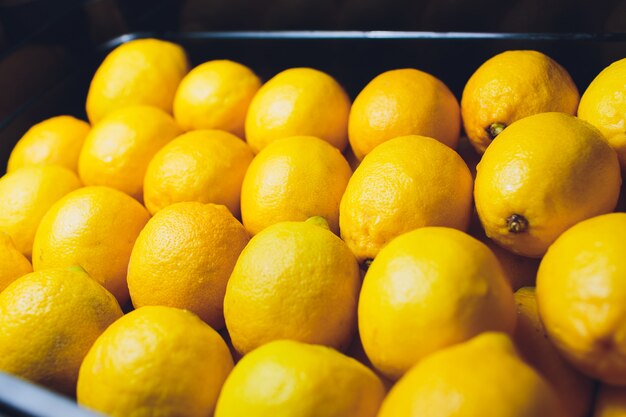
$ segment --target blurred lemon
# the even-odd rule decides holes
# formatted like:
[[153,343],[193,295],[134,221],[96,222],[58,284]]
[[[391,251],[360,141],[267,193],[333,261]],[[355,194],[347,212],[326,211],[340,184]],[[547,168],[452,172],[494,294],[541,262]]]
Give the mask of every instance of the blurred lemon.
[[622,417],[626,416],[626,387],[619,387],[607,385],[602,385],[598,391],[595,401],[595,409],[592,417]]
[[9,284],[25,274],[32,272],[32,267],[30,262],[22,253],[18,251],[9,235],[3,232],[0,232],[0,292],[2,292]]
[[79,162],[79,175],[85,185],[102,185],[112,187],[128,194],[137,200],[142,201],[144,176],[149,163],[158,150],[181,133],[172,117],[158,108],[147,106],[130,106],[113,111],[99,121],[88,134],[81,152]]
[[32,126],[21,138],[14,147],[9,158],[7,171],[11,172],[23,167],[35,165],[60,165],[77,173],[78,159],[84,140],[90,129],[89,124],[71,116],[57,116],[45,120]]
[[154,39],[139,39],[130,41],[119,46],[109,53],[97,70],[91,82],[87,96],[86,111],[91,123],[96,123],[107,114],[113,110],[131,105],[151,105],[162,109],[171,114],[176,89],[188,70],[187,58],[184,49],[175,43]]
[[221,129],[232,133],[240,137],[244,137],[244,127],[246,114],[251,100],[261,85],[261,81],[251,69],[239,63],[227,60],[213,60],[202,64],[191,70],[181,82],[176,92],[173,107],[174,115],[179,125],[185,130],[210,129]]
[[245,124],[246,140],[256,154],[272,141],[286,137],[302,135],[321,138],[340,150],[347,146],[347,126],[350,107],[350,99],[339,83],[326,73],[310,68],[291,68],[278,74],[264,84],[253,98],[247,113]]

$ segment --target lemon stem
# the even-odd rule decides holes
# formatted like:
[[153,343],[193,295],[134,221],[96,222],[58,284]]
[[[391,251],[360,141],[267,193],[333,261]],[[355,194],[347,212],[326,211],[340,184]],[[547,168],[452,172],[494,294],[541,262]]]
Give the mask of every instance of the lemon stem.
[[315,216],[308,218],[305,222],[325,229],[330,230],[329,224],[325,218],[321,216]]
[[506,221],[508,231],[515,234],[522,233],[526,232],[529,226],[528,220],[524,216],[517,214],[513,214],[507,218]]
[[73,265],[66,268],[69,271],[75,272],[79,272],[86,273],[85,269],[79,265]]
[[495,139],[495,137],[499,135],[506,127],[506,124],[497,122],[492,124],[486,129],[488,134],[489,135],[491,140]]

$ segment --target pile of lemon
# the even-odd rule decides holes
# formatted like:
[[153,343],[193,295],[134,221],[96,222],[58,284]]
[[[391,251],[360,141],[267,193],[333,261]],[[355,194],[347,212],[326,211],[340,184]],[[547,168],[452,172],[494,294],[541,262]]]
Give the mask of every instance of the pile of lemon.
[[0,369],[75,398],[79,405],[116,417],[232,416],[337,417],[489,417],[626,416],[626,213],[618,213],[622,169],[626,168],[626,58],[604,69],[581,96],[566,70],[551,58],[536,51],[508,51],[492,57],[476,70],[465,86],[460,104],[442,81],[418,69],[393,69],[372,79],[352,102],[335,78],[311,68],[288,68],[263,84],[249,67],[227,60],[208,61],[190,70],[183,48],[167,41],[143,39],[123,44],[110,53],[95,73],[86,99],[88,123],[69,116],[57,116],[32,126],[15,146],[0,184]]

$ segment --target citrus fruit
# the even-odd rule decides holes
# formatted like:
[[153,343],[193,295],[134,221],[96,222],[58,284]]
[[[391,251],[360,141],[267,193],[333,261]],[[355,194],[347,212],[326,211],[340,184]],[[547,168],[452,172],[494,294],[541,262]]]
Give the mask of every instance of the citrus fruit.
[[[432,137],[452,148],[456,148],[459,139],[461,119],[458,101],[445,84],[434,76],[419,70],[407,68],[388,71],[379,75],[369,82],[357,96],[350,111],[349,120],[349,141],[357,158],[361,159],[379,144],[399,136],[416,135]],[[418,140],[417,136],[412,138]]]
[[405,136],[392,139],[380,145],[367,155],[350,179],[340,204],[340,226],[341,236],[359,260],[373,259],[382,247],[395,237],[405,232],[424,226],[446,226],[465,230],[468,226],[472,209],[472,178],[469,170],[458,154],[448,147],[431,138],[414,136]]
[[348,163],[338,150],[326,142],[318,138],[307,136],[297,136],[280,139],[270,144],[257,155],[250,165],[243,182],[241,196],[241,208],[243,224],[251,234],[255,234],[268,226],[281,221],[303,221],[313,216],[322,216],[327,220],[333,232],[339,234],[339,203],[352,172]]
[[265,83],[258,91],[250,104],[245,122],[246,140],[256,154],[272,141],[286,137],[301,135],[319,137],[342,151],[347,146],[347,126],[350,107],[350,99],[339,83],[326,73],[310,68],[292,68],[281,72]]
[[225,343],[218,333],[191,312],[163,306],[147,306],[129,313],[111,325],[95,342],[82,363],[78,379],[77,400],[80,405],[116,417],[134,416],[139,417],[157,416],[164,417],[186,416],[191,417],[202,417],[212,415],[222,385],[233,366],[232,358]]
[[0,370],[13,374],[69,395],[74,395],[80,364],[94,341],[110,324],[122,316],[122,312],[114,297],[79,267],[54,268],[27,274],[16,280],[0,293]]
[[622,170],[626,172],[626,132],[623,127],[626,122],[626,86],[623,81],[626,71],[626,58],[613,63],[601,71],[589,85],[582,95],[578,109],[578,117],[594,125],[608,140],[610,144],[617,152]]
[[553,112],[533,115],[513,123],[498,136],[487,149],[478,165],[474,193],[477,212],[487,235],[503,247],[524,256],[541,257],[551,243],[565,230],[581,220],[612,211],[617,203],[621,181],[618,161],[615,153],[597,130],[587,123],[567,114]]
[[193,201],[226,205],[235,216],[239,216],[241,187],[246,170],[253,158],[253,154],[248,145],[237,137],[224,131],[214,130],[199,130],[183,134],[166,145],[156,154],[148,166],[144,180],[144,202],[150,213],[154,214],[164,207],[177,202]]
[[239,63],[227,60],[213,60],[202,64],[191,70],[182,80],[176,92],[173,105],[174,116],[179,125],[185,130],[212,129],[221,129],[232,133],[240,137],[244,137],[244,124],[248,107],[253,97],[261,85],[261,81],[251,69]]
[[225,322],[236,351],[244,354],[259,346],[272,340],[285,339],[327,345],[338,349],[347,348],[356,327],[356,311],[360,280],[357,262],[345,243],[329,230],[323,219],[318,218],[314,221],[300,222],[281,222],[268,227],[252,238],[239,257],[227,285],[224,303]]
[[131,299],[135,308],[150,305],[163,305],[190,310],[215,329],[224,327],[223,302],[227,282],[239,255],[249,240],[247,233],[240,222],[234,218],[225,206],[192,202],[175,203],[163,209],[150,219],[139,235],[132,251],[128,268],[128,283]]
[[514,335],[514,341],[521,357],[541,374],[552,385],[571,417],[588,417],[593,399],[594,385],[593,380],[583,375],[563,359],[549,339],[539,316],[534,287],[525,287],[516,291],[514,295],[517,307],[517,323]]
[[583,221],[564,232],[552,245],[542,260],[538,273],[536,294],[540,315],[549,336],[559,351],[581,371],[606,383],[618,385],[626,385],[626,299],[626,262],[623,255],[626,245],[623,237],[626,232],[626,213],[612,213]]
[[89,119],[92,124],[97,122],[108,113],[119,108],[139,104],[155,106],[171,114],[176,89],[188,70],[187,58],[184,49],[175,43],[154,39],[136,39],[120,45],[108,54],[97,70],[91,82],[87,96],[86,105],[86,111]]
[[551,386],[538,373],[519,358],[509,337],[505,334],[488,332],[478,336],[467,342],[438,352],[428,357],[411,369],[391,390],[382,405],[379,417],[417,416],[442,417],[471,416],[494,417],[562,417],[567,416]]
[[227,379],[219,396],[215,417],[236,417],[243,416],[272,417],[278,415],[285,417],[375,417],[384,396],[384,389],[382,383],[372,371],[355,360],[325,346],[313,345],[287,340],[271,342],[254,350],[239,361]]
[[580,97],[576,86],[569,74],[565,69],[550,57],[540,52],[532,50],[512,50],[500,53],[487,60],[472,74],[464,88],[461,103],[462,118],[466,134],[477,151],[483,153],[497,135],[505,128],[519,119],[539,113],[550,112],[562,112],[575,115]]
[[375,367],[388,377],[396,379],[425,357],[443,348],[466,341],[478,334],[487,331],[499,331],[512,333],[515,325],[515,307],[512,290],[504,277],[497,259],[485,245],[468,235],[455,229],[438,227],[424,227],[399,236],[382,249],[372,263],[365,276],[359,300],[358,313],[359,331],[365,352]]
[[595,409],[592,417],[622,417],[626,416],[626,388],[607,385],[602,385],[598,391],[595,401]]
[[17,249],[27,257],[31,258],[34,237],[42,217],[54,203],[68,193],[80,187],[81,183],[74,172],[60,166],[51,166],[26,167],[9,173],[0,178],[0,230],[10,235],[14,242]]
[[63,115],[50,118],[34,125],[22,136],[13,149],[9,158],[7,171],[11,172],[23,167],[35,165],[59,165],[76,172],[79,154],[86,136],[90,129],[89,124],[83,121],[70,116]]
[[137,237],[149,218],[149,214],[142,205],[129,196],[115,189],[99,186],[90,186],[71,192],[52,206],[43,218],[36,234],[33,249],[33,267],[35,271],[56,267],[80,265],[95,279],[115,296],[122,306],[128,299],[128,289],[126,281],[127,269],[131,251]]
[[28,259],[20,252],[16,248],[10,236],[4,232],[0,232],[0,292],[2,292],[11,282],[24,275],[32,272],[32,266]]

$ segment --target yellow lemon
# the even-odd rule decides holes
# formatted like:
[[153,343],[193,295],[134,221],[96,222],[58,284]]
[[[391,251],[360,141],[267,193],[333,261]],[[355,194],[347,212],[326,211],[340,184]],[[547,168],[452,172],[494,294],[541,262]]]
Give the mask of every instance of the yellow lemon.
[[583,375],[562,358],[554,346],[549,340],[544,327],[539,316],[534,287],[524,287],[514,293],[517,309],[517,323],[514,335],[514,341],[522,358],[537,370],[547,381],[551,383],[566,409],[570,417],[588,417],[593,399],[594,385],[593,380]]
[[128,195],[111,188],[91,185],[70,193],[53,205],[43,218],[36,234],[33,249],[33,266],[35,271],[56,267],[79,265],[115,296],[122,306],[129,297],[126,280],[128,264],[132,248],[137,237],[149,218],[149,214],[142,205]]
[[192,311],[215,329],[224,327],[223,302],[227,283],[239,255],[249,240],[247,233],[240,222],[234,218],[225,206],[192,202],[185,202],[171,205],[158,212],[146,225],[139,235],[132,251],[128,268],[128,283],[131,299],[135,308],[150,305],[162,305],[186,309]]
[[537,302],[541,318],[548,334],[560,352],[581,371],[606,383],[620,385],[626,385],[626,280],[626,262],[623,255],[626,250],[626,243],[623,238],[626,233],[626,213],[613,213],[586,220],[570,228],[555,241],[542,260],[537,277]]
[[509,337],[500,333],[484,333],[465,343],[438,352],[428,357],[411,369],[392,389],[384,401],[377,417],[419,417],[423,416],[434,417],[479,416],[484,417],[562,417],[567,416],[551,386],[533,369],[520,359]]
[[450,148],[431,138],[415,136],[406,136],[390,140],[378,146],[363,160],[350,179],[340,204],[340,224],[341,236],[359,260],[373,259],[384,246],[396,236],[417,228],[427,226],[445,226],[464,230],[468,228],[472,207],[472,178],[469,170],[459,155]]
[[41,220],[50,207],[58,200],[68,193],[80,187],[81,183],[74,172],[62,167],[53,165],[26,167],[9,173],[0,178],[0,230],[10,235],[14,242],[17,249],[27,257],[31,258],[34,237]]
[[0,293],[12,282],[18,278],[31,272],[32,272],[32,266],[28,259],[20,252],[16,248],[10,236],[3,232],[0,232]]
[[198,130],[181,135],[161,149],[154,157],[148,166],[144,180],[144,202],[150,213],[154,214],[163,208],[177,202],[195,201],[203,203],[223,204],[237,217],[240,212],[240,204],[241,186],[247,169],[254,156],[248,145],[237,137],[224,131],[214,130]]
[[524,256],[541,257],[553,241],[565,230],[581,220],[612,211],[617,203],[621,181],[619,166],[615,153],[597,130],[587,123],[567,114],[554,112],[534,115],[515,122],[501,133],[487,149],[478,165],[474,193],[477,212],[487,235],[503,247]]
[[30,273],[16,280],[0,293],[0,370],[13,374],[69,395],[74,394],[81,362],[96,339],[106,328],[123,314],[114,297],[79,267],[55,268]]
[[626,416],[626,388],[607,385],[602,385],[598,391],[595,401],[595,409],[592,417],[622,417]]
[[425,357],[443,348],[466,341],[478,334],[487,331],[499,331],[512,333],[515,325],[515,307],[512,290],[504,277],[497,259],[485,245],[465,233],[451,228],[425,227],[399,236],[382,249],[366,273],[359,299],[358,314],[359,331],[365,352],[375,367],[389,377],[396,379]]
[[165,145],[181,133],[172,117],[158,108],[147,106],[130,106],[113,111],[99,121],[87,136],[79,158],[79,175],[85,185],[102,185],[117,189],[126,193],[142,202],[144,176],[149,163],[154,155]]
[[430,74],[414,69],[407,68],[384,72],[368,83],[355,99],[349,115],[349,138],[351,146],[357,158],[361,159],[378,145],[397,136],[416,135],[432,137],[452,148],[456,148],[459,139],[461,119],[459,105],[457,99],[443,82]]
[[176,92],[173,105],[174,116],[179,125],[185,130],[210,129],[221,129],[232,133],[240,137],[244,137],[244,124],[248,107],[253,97],[261,85],[261,81],[250,68],[236,62],[225,60],[213,60],[202,64],[191,70],[181,82]]
[[626,172],[626,133],[625,129],[626,119],[626,86],[623,81],[626,74],[626,57],[611,64],[600,72],[583,93],[578,109],[578,117],[594,125],[608,140],[610,144],[617,152],[622,170]]
[[271,417],[277,416],[286,417],[375,417],[385,393],[383,385],[377,376],[369,369],[355,360],[325,346],[313,345],[287,340],[282,340],[269,343],[254,350],[239,361],[227,379],[218,400],[215,417],[238,417],[242,416]]
[[138,39],[122,44],[109,53],[97,70],[91,82],[87,96],[86,105],[87,114],[91,123],[96,123],[108,113],[119,108],[139,104],[155,106],[171,114],[176,89],[188,70],[187,58],[184,49],[175,43],[154,39]]
[[7,171],[11,172],[23,167],[37,165],[60,165],[77,173],[78,159],[84,140],[90,129],[89,124],[71,116],[57,116],[45,120],[32,126],[19,140],[12,151],[8,161]]
[[247,113],[245,123],[246,139],[256,154],[271,142],[281,138],[300,135],[319,137],[342,151],[347,146],[347,126],[350,107],[350,99],[339,83],[326,73],[310,68],[291,68],[278,74],[264,84],[253,98]]
[[318,138],[307,136],[296,136],[275,141],[262,150],[251,163],[243,182],[241,196],[241,208],[243,224],[251,234],[256,234],[266,227],[281,221],[303,221],[313,216],[321,216],[327,220],[333,232],[339,234],[339,203],[352,172],[348,163],[338,150],[326,142]]
[[233,367],[233,361],[227,346],[218,333],[191,312],[163,306],[151,306],[137,309],[112,324],[95,342],[80,367],[77,390],[77,400],[80,405],[106,414],[113,417],[148,417],[152,416],[169,417],[203,417],[212,415],[222,384]]
[[464,88],[461,103],[462,118],[466,134],[477,151],[483,153],[497,135],[505,128],[519,119],[539,113],[550,112],[562,112],[575,115],[580,97],[576,86],[569,74],[562,66],[545,54],[532,50],[514,50],[501,53],[487,60],[473,73]]
[[347,348],[352,338],[356,324],[356,311],[360,280],[357,262],[345,243],[329,230],[322,218],[314,221],[300,222],[283,222],[270,226],[252,238],[239,257],[227,286],[224,302],[225,322],[236,351],[244,354],[261,345],[273,340],[284,339],[327,345],[338,349]]

